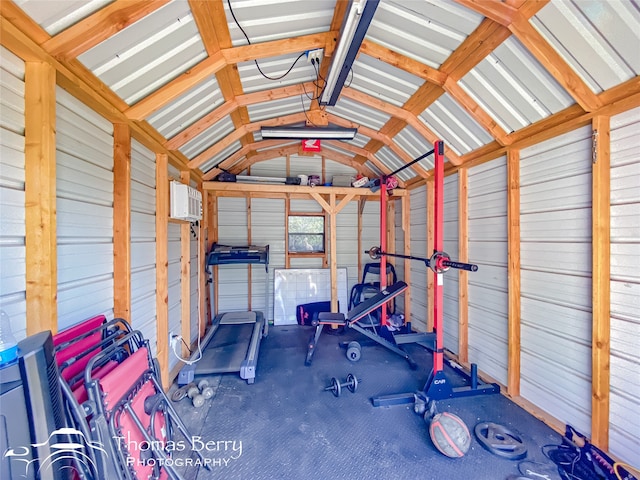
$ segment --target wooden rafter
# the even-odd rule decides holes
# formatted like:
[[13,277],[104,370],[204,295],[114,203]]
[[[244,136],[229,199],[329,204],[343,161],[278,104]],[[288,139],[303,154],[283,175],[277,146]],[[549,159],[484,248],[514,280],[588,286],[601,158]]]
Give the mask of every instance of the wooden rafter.
[[431,83],[442,86],[447,78],[446,74],[436,69],[376,43],[370,40],[365,39],[362,44],[360,52],[378,59],[395,67],[413,74]]
[[528,50],[532,55],[538,59],[547,70],[585,111],[593,111],[601,106],[596,95],[580,77],[566,62],[562,57],[531,24],[529,19],[548,3],[548,0],[521,3],[520,9],[503,2],[479,2],[471,0],[455,0],[460,4],[483,15],[492,21],[509,29]]
[[43,43],[43,48],[55,57],[67,59],[75,58],[137,21],[168,3],[169,0],[156,0],[152,2],[145,0],[118,0],[97,11],[93,14],[71,26]]
[[544,65],[547,70],[586,112],[597,110],[601,105],[596,95],[584,81],[566,62],[562,57],[544,38],[533,26],[527,19],[521,18],[508,27],[513,33],[528,50],[534,56]]
[[[201,153],[188,163],[188,168],[197,168],[224,149],[233,143],[242,139],[248,133],[256,131],[262,126],[275,123],[270,120],[261,121],[242,125],[234,131]],[[304,121],[305,116],[303,112],[286,116],[279,119],[284,124]]]

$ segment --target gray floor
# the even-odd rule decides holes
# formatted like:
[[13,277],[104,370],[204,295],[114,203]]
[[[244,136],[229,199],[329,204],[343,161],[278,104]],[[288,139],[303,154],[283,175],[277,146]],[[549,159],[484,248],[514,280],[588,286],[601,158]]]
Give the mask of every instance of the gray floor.
[[[194,467],[180,469],[186,479],[323,479],[460,479],[495,480],[518,474],[518,461],[507,460],[488,452],[473,437],[470,451],[461,459],[451,459],[438,452],[430,440],[427,424],[408,406],[373,408],[370,398],[377,395],[421,390],[431,365],[431,354],[417,345],[406,347],[421,367],[412,371],[405,360],[378,346],[364,347],[360,362],[350,363],[338,343],[352,338],[359,339],[357,332],[350,331],[346,336],[323,335],[311,367],[304,366],[306,345],[312,329],[308,327],[270,327],[269,336],[262,342],[255,385],[249,385],[234,373],[209,377],[216,395],[197,410],[187,400],[174,404],[194,437],[189,442],[208,459],[212,471]],[[562,437],[500,394],[438,401],[438,411],[450,411],[463,419],[471,431],[478,422],[496,422],[519,434],[529,451],[526,459],[547,464],[535,467],[550,480],[560,478],[540,450],[543,445],[560,443]],[[323,390],[333,376],[344,380],[349,372],[362,380],[356,393],[345,391],[339,398]]]

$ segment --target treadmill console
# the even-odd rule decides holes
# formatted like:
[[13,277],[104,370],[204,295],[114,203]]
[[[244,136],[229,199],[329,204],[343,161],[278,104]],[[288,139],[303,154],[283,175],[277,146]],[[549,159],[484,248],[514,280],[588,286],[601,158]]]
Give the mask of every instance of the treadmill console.
[[234,246],[222,245],[214,243],[207,257],[207,265],[243,264],[264,264],[268,272],[269,254],[269,246]]

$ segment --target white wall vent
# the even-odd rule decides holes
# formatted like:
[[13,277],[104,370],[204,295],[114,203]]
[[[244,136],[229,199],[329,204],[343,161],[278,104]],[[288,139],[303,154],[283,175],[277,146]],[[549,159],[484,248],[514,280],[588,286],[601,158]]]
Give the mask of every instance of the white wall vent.
[[193,222],[202,219],[202,195],[200,191],[188,185],[172,180],[170,189],[171,197],[171,207],[170,214],[171,218]]

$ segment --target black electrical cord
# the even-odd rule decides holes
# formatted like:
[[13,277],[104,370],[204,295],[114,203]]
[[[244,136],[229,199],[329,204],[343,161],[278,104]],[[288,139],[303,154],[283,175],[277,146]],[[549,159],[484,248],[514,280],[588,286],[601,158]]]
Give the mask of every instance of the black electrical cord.
[[[290,73],[297,63],[305,54],[305,52],[302,52],[293,63],[289,69],[282,75],[278,77],[271,77],[265,74],[260,67],[257,61],[254,58],[254,62],[258,70],[263,77],[269,80],[275,81],[280,80],[286,76]],[[227,0],[227,2],[230,12],[235,23],[243,34],[249,45],[251,45],[251,42],[247,34],[238,21],[233,10],[231,6],[231,1]]]

